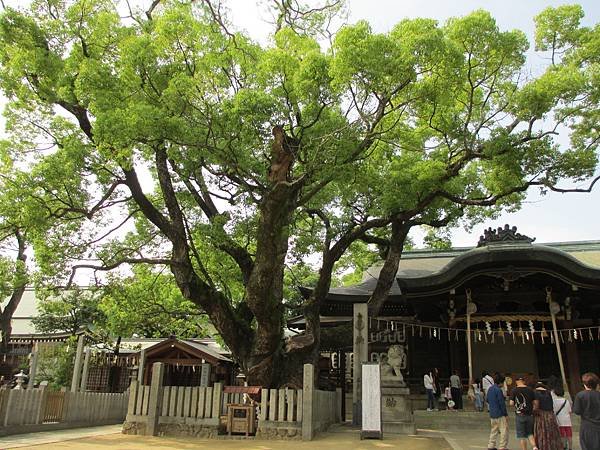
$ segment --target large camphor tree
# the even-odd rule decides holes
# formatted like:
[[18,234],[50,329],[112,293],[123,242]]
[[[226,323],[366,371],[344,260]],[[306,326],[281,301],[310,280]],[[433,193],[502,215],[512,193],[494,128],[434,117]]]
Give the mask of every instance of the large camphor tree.
[[[407,234],[413,225],[445,226],[463,220],[471,223],[507,208],[518,208],[529,186],[569,191],[583,182],[592,183],[596,166],[600,32],[580,27],[581,8],[568,6],[546,11],[538,18],[537,48],[554,58],[538,77],[528,76],[525,53],[530,45],[522,31],[501,31],[490,15],[482,10],[441,24],[429,19],[403,20],[388,33],[376,34],[365,21],[342,27],[331,36],[331,45],[322,46],[325,27],[341,4],[337,1],[306,9],[296,1],[271,1],[275,18],[272,39],[264,46],[230,26],[224,9],[214,1],[156,0],[144,11],[120,9],[112,0],[39,1],[26,10],[5,9],[0,18],[0,86],[9,101],[6,111],[11,145],[5,146],[3,157],[32,168],[28,182],[40,208],[55,224],[34,244],[36,262],[50,282],[69,283],[78,269],[105,271],[139,263],[169,268],[182,295],[206,314],[252,383],[273,387],[299,379],[301,363],[314,360],[321,341],[318,312],[338,261],[359,241],[385,246],[386,262],[372,302],[375,311],[389,292]],[[320,267],[312,294],[302,305],[307,321],[307,332],[286,341],[283,337],[287,267],[315,252],[320,255]]]

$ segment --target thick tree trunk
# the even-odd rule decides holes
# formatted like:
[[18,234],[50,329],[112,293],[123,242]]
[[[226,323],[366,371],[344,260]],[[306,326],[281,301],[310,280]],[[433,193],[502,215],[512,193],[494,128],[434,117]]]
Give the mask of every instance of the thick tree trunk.
[[18,244],[17,262],[14,276],[15,282],[11,296],[8,302],[0,314],[0,326],[2,333],[2,338],[0,342],[0,353],[8,353],[8,346],[12,332],[12,318],[22,298],[25,291],[27,279],[26,274],[26,263],[27,257],[25,253],[26,248],[25,239],[20,230],[15,230],[14,234]]
[[274,370],[284,364],[283,343],[283,282],[285,259],[288,249],[289,227],[292,216],[296,208],[298,189],[293,183],[278,182],[264,198],[260,207],[260,216],[257,233],[257,245],[254,266],[246,287],[246,303],[256,319],[256,327],[251,352],[246,364],[248,383],[266,386],[278,385],[281,381]]
[[385,262],[379,274],[378,281],[376,287],[368,301],[370,312],[374,317],[378,316],[394,282],[399,265],[405,241],[411,226],[408,222],[394,221],[392,224],[392,234],[389,248]]

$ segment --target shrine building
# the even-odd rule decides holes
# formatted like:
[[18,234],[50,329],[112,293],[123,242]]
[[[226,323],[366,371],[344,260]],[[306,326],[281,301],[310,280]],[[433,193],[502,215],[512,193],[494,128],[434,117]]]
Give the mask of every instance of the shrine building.
[[[440,369],[443,383],[457,368],[466,386],[470,373],[473,378],[481,377],[482,371],[501,372],[507,375],[531,374],[543,380],[553,375],[565,379],[572,396],[581,389],[580,374],[589,371],[600,373],[600,241],[568,242],[541,244],[507,226],[496,230],[488,229],[474,248],[455,248],[448,250],[415,250],[403,252],[396,281],[379,315],[375,317],[369,312],[367,302],[377,283],[378,274],[383,262],[368,269],[360,284],[331,289],[321,309],[321,327],[346,327],[347,339],[335,348],[325,348],[332,361],[330,374],[343,387],[351,386],[357,345],[353,341],[358,334],[365,338],[366,352],[359,358],[363,361],[381,361],[391,346],[400,346],[404,353],[401,366],[405,382],[415,394],[423,392],[423,375],[435,366]],[[290,328],[304,328],[304,318],[298,317],[287,322]],[[301,288],[305,296],[310,295],[311,288]]]

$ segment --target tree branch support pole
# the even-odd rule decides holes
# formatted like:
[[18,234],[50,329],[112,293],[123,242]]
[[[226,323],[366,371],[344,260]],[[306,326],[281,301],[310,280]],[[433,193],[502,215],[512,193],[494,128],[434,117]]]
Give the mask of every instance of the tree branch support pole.
[[353,306],[353,396],[352,421],[353,425],[361,425],[361,396],[362,368],[362,362],[367,362],[368,352],[368,307],[367,303],[355,303]]
[[563,359],[557,327],[556,320],[556,314],[560,309],[559,305],[552,301],[552,291],[550,287],[546,287],[547,302],[548,302],[552,323],[554,340],[557,352],[558,358],[565,395],[570,397],[570,393],[569,388],[567,382]]
[[84,347],[85,334],[79,335],[76,353],[74,366],[73,371],[71,388],[71,392],[77,392],[79,388],[82,368],[82,359]]

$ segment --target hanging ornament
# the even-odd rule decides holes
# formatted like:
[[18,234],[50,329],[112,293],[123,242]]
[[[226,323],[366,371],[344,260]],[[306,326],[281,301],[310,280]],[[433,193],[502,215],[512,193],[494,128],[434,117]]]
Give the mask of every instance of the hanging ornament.
[[499,336],[502,337],[503,343],[505,343],[505,333],[501,326],[501,324],[499,324],[498,333]]
[[421,326],[419,326],[419,337],[422,338],[422,333],[423,327]]
[[483,333],[484,342],[486,343],[488,342],[488,338],[487,337],[489,333],[485,332],[486,333]]
[[513,332],[512,325],[510,321],[506,321],[506,325],[507,331],[509,334],[513,334]]
[[432,328],[430,327],[428,327],[429,334],[429,338],[431,341],[432,337]]
[[455,334],[455,340],[458,341],[459,339],[459,333],[458,329],[456,329]]
[[563,333],[562,330],[560,331],[559,332],[560,341],[563,343],[565,342],[564,339]]
[[489,321],[486,321],[485,324],[486,329],[486,333],[490,335],[492,334],[492,330],[491,325]]
[[573,329],[573,337],[576,341],[578,337],[577,331],[576,329]]
[[550,335],[551,343],[554,344],[554,333],[553,333],[551,334]]
[[529,320],[529,332],[530,330],[532,341],[535,333],[535,327],[533,321],[534,320]]
[[544,324],[542,321],[542,326],[540,334],[541,340],[543,345],[544,342],[544,339],[548,337],[548,333],[546,329],[545,328]]
[[495,342],[495,334],[496,333],[492,332],[491,337],[491,343],[494,344]]
[[525,344],[525,335],[520,321],[518,322],[519,326],[517,334],[522,339],[522,343]]
[[[437,337],[437,329],[433,329],[433,336],[434,338]],[[431,333],[431,328],[430,330],[430,335]]]
[[447,329],[447,333],[448,341],[452,340],[451,339],[451,329],[449,328]]
[[589,333],[589,338],[591,342],[594,338],[593,339],[592,329],[590,328],[588,329]]
[[442,329],[440,328],[438,328],[438,340],[441,340],[441,333]]

